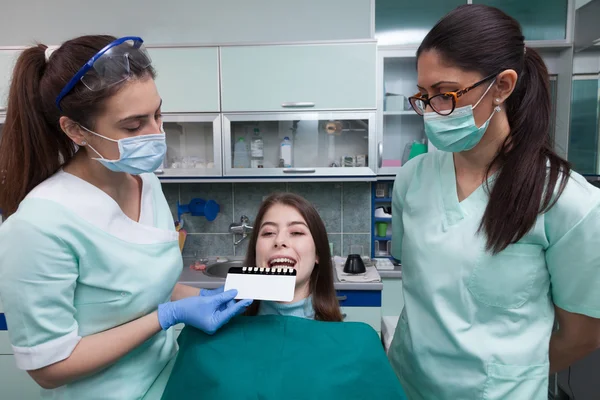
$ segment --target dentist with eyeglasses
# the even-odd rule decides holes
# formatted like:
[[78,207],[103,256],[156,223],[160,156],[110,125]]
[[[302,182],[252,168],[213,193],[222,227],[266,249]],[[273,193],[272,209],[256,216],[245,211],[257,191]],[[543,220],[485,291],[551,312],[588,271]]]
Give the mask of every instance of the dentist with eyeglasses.
[[404,305],[388,356],[410,400],[454,400],[458,399],[525,400],[547,399],[549,374],[565,369],[600,346],[600,191],[571,169],[569,164],[555,152],[550,140],[551,102],[548,70],[538,52],[526,46],[519,23],[498,9],[482,5],[464,5],[449,13],[428,33],[417,51],[418,94],[410,98],[414,110],[423,117],[426,137],[438,149],[410,160],[397,174],[392,198],[393,256],[402,261]]

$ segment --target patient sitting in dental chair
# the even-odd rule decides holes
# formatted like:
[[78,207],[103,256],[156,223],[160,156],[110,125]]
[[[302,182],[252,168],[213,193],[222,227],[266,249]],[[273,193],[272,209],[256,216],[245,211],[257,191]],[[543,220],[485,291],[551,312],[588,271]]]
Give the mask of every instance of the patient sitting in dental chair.
[[180,349],[162,400],[187,399],[262,399],[266,400],[301,399],[406,399],[405,395],[388,361],[377,333],[368,324],[344,322],[336,296],[328,236],[323,222],[315,208],[302,197],[289,193],[277,193],[268,197],[262,204],[257,215],[247,253],[245,264],[260,267],[293,267],[297,273],[294,297],[290,303],[255,301],[244,315],[234,319],[213,336],[189,327],[184,328],[179,338]]

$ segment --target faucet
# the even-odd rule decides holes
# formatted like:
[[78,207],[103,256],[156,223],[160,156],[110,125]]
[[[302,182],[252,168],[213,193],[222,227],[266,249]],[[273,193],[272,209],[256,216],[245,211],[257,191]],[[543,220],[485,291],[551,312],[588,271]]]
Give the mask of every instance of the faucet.
[[229,229],[230,233],[234,235],[238,234],[243,236],[234,242],[236,246],[241,243],[245,239],[246,239],[248,235],[253,229],[253,227],[249,225],[249,218],[243,214],[240,219],[240,223],[234,223],[230,224]]

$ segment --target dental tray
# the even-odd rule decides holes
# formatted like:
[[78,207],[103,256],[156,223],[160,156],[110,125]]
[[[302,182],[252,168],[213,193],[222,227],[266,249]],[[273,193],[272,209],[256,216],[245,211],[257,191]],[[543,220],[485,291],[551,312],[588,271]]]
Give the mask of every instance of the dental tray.
[[296,280],[296,270],[292,268],[269,268],[247,267],[231,267],[228,272],[225,284],[225,291],[235,289],[239,292],[235,299],[248,299],[257,300],[280,301],[288,302],[293,300]]

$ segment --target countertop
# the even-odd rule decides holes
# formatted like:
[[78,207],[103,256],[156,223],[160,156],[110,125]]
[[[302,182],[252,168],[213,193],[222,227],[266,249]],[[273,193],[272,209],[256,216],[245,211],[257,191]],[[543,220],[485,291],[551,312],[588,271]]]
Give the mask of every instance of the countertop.
[[[187,285],[198,288],[213,289],[224,285],[225,281],[225,278],[212,277],[200,271],[190,270],[190,266],[196,259],[184,257],[184,266],[178,282]],[[334,269],[334,286],[336,290],[350,290],[381,291],[383,288],[383,282],[378,282],[357,283],[351,282],[340,282]],[[380,275],[384,277],[382,273],[397,273],[394,271],[390,270],[388,271],[379,271]],[[233,260],[235,257],[231,257]]]
[[393,270],[378,270],[381,277],[381,278],[398,279],[402,279],[402,269],[401,265],[396,265]]

